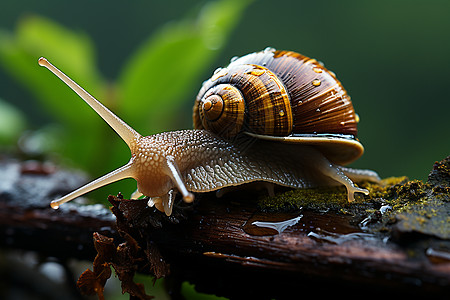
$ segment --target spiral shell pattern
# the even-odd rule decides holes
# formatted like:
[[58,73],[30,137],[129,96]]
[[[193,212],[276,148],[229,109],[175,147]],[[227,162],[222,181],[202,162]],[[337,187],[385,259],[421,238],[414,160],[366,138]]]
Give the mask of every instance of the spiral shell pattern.
[[196,99],[194,107],[194,128],[210,130],[216,134],[228,138],[232,138],[241,132],[246,131],[260,135],[277,136],[286,136],[302,134],[336,134],[352,136],[356,139],[358,119],[349,96],[334,74],[328,70],[316,60],[291,51],[278,51],[271,48],[260,52],[252,53],[234,60],[225,68],[218,69],[211,78],[204,83]]

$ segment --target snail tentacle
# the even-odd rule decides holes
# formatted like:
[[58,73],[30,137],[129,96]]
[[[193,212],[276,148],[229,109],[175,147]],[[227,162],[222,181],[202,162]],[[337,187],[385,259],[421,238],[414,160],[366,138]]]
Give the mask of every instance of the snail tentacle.
[[129,147],[131,149],[135,146],[136,142],[141,138],[141,135],[130,126],[118,117],[113,113],[106,107],[85,90],[56,67],[43,57],[38,60],[39,65],[45,67],[49,70],[62,81],[68,86],[84,100],[98,115],[104,119],[123,140]]
[[[192,202],[194,199],[194,195],[190,192],[188,191],[184,182],[182,179],[182,176],[173,156],[167,156],[166,159],[168,175],[170,177],[180,193],[181,193],[184,201],[188,203]],[[169,191],[168,195],[170,195],[168,200],[171,204],[170,200],[172,196],[173,190],[172,190],[170,191]]]
[[173,189],[171,189],[167,194],[159,197],[153,197],[149,198],[147,205],[151,207],[155,206],[159,211],[163,211],[167,216],[171,216],[173,209],[174,202],[177,192]]
[[170,216],[172,212],[172,205],[170,205],[171,196],[168,194],[158,197],[150,197],[147,203],[148,208],[149,207],[156,207],[159,211],[163,212],[168,216]]
[[134,165],[131,159],[129,163],[89,183],[66,195],[58,199],[54,200],[50,204],[52,208],[57,209],[62,204],[70,201],[91,191],[114,182],[127,178],[133,178],[134,174],[134,170],[133,169]]

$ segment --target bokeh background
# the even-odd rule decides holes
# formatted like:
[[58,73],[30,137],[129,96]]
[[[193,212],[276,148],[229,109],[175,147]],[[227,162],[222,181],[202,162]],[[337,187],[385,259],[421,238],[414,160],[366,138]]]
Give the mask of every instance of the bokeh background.
[[[168,64],[169,72],[160,73],[175,83],[179,81],[179,72],[194,72],[190,81],[177,96],[178,101],[174,104],[181,107],[174,115],[163,115],[164,120],[172,123],[159,126],[148,124],[149,128],[140,128],[139,117],[133,119],[133,110],[117,113],[144,135],[164,130],[192,128],[190,106],[203,80],[208,78],[216,67],[226,65],[231,57],[263,49],[268,46],[296,51],[324,62],[327,67],[336,73],[351,96],[356,110],[360,116],[359,137],[366,149],[365,155],[351,166],[374,169],[383,177],[405,175],[413,179],[425,179],[434,162],[449,155],[450,103],[450,74],[450,0],[393,0],[361,1],[357,0],[291,1],[260,0],[245,4],[234,12],[235,19],[227,32],[210,45],[213,53],[204,59],[208,62],[199,69],[187,64]],[[89,40],[92,45],[92,69],[100,75],[103,85],[113,85],[121,78],[124,67],[142,45],[151,37],[181,20],[198,20],[208,1],[95,1],[33,1],[19,0],[1,4],[0,23],[1,32],[14,36],[22,24],[34,16],[43,17]],[[37,85],[31,88],[18,79],[19,73],[12,77],[11,65],[0,59],[0,98],[24,114],[26,122],[23,128],[35,131],[62,123],[36,96]],[[123,155],[105,169],[85,163],[82,167],[95,176],[119,166],[127,161],[128,150],[118,142],[116,146]],[[101,98],[107,92],[88,89],[95,86],[87,75],[74,78],[102,101],[106,102],[114,108],[118,105]],[[178,46],[166,55],[189,61],[192,54]],[[71,74],[67,65],[76,64],[69,54],[65,63],[64,57],[58,57],[57,66]],[[70,105],[72,92],[67,89],[57,105]],[[61,88],[56,79],[49,79],[41,89]],[[74,116],[85,108],[79,99],[72,112]],[[99,154],[79,145],[77,151],[93,156]],[[119,139],[105,126],[108,139]],[[51,78],[45,71],[32,62],[42,75]],[[64,158],[66,149],[56,147]],[[153,81],[147,81],[146,90],[153,85]],[[77,162],[64,161],[78,168]],[[53,43],[53,49],[58,48],[58,43]],[[247,1],[234,1],[237,5]],[[90,134],[82,128],[84,136]],[[95,161],[102,161],[100,156]]]
[[[203,80],[209,78],[216,67],[226,65],[231,57],[271,47],[296,51],[324,62],[329,69],[335,72],[352,97],[355,108],[360,117],[359,137],[366,149],[365,155],[351,166],[376,170],[383,177],[406,175],[412,179],[425,180],[434,162],[450,155],[450,92],[450,0],[383,0],[371,1],[351,0],[293,1],[253,0],[188,1],[176,0],[154,1],[105,1],[15,0],[0,4],[0,151],[17,153],[26,159],[49,159],[59,164],[84,171],[94,178],[127,162],[129,151],[114,133],[80,100],[47,71],[37,66],[37,57],[46,56],[143,135],[167,130],[191,128],[191,106]],[[132,180],[103,188],[90,198],[105,199],[108,194],[133,192],[135,184]]]

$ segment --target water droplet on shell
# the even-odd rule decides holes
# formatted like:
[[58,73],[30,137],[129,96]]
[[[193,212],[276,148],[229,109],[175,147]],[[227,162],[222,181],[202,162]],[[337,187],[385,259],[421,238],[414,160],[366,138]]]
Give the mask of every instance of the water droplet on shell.
[[321,81],[317,79],[315,79],[312,81],[312,85],[317,87],[318,86],[322,85],[321,84]]
[[247,73],[255,76],[260,76],[265,73],[265,70],[264,69],[256,68],[254,69],[253,69]]
[[314,72],[318,73],[322,73],[322,69],[318,67],[314,67],[313,70]]

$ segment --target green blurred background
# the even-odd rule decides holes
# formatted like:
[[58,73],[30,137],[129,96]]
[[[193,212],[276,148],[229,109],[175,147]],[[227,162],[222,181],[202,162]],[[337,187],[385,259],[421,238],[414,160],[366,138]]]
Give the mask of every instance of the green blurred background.
[[[327,67],[335,72],[352,97],[355,108],[360,117],[359,137],[366,149],[365,155],[351,166],[376,170],[383,177],[405,175],[413,179],[425,179],[434,162],[449,155],[450,103],[450,73],[450,0],[306,1],[241,0],[195,1],[168,0],[164,1],[48,1],[17,0],[2,3],[0,10],[0,151],[23,151],[26,158],[46,158],[71,167],[84,170],[95,178],[127,162],[129,155],[127,148],[105,123],[67,88],[46,70],[37,65],[37,58],[44,55],[141,133],[146,135],[167,130],[191,128],[191,106],[203,80],[207,79],[218,66],[225,66],[231,57],[263,49],[268,46],[296,51],[324,62]],[[90,198],[102,199],[121,190],[125,194],[134,191],[135,183],[130,180],[103,188]]]
[[[73,136],[65,144],[75,141],[71,146],[80,156],[80,164],[66,159],[65,163],[84,168],[95,177],[126,163],[129,151],[103,122],[69,91],[35,62],[39,55],[46,56],[140,132],[146,134],[167,130],[191,128],[191,104],[203,81],[209,77],[216,67],[226,65],[231,57],[263,49],[268,46],[296,51],[319,60],[335,73],[349,92],[360,118],[359,137],[366,149],[365,155],[351,166],[374,169],[383,177],[405,175],[411,178],[425,179],[433,163],[449,154],[450,105],[448,89],[450,85],[450,1],[445,0],[311,1],[253,1],[246,7],[246,1],[228,1],[228,8],[216,9],[217,15],[226,10],[229,14],[222,14],[220,24],[214,24],[214,14],[208,13],[208,1],[69,1],[31,1],[19,0],[1,4],[0,27],[3,35],[14,36],[21,26],[38,16],[49,20],[89,41],[91,48],[85,51],[92,57],[80,64],[76,55],[66,54],[39,53],[30,64],[46,80],[26,87],[27,74],[20,75],[28,68],[19,66],[14,78],[7,58],[0,61],[0,98],[26,114],[26,124],[21,126],[33,130],[33,136],[42,133],[36,129],[49,128],[48,132],[65,133],[53,124],[63,124],[64,113],[48,108],[53,105],[69,107],[67,111],[73,119],[66,125]],[[166,79],[165,85],[151,80],[132,80],[133,76],[124,75],[137,64],[139,53],[149,40],[162,41],[166,35],[173,34],[173,27],[183,28],[186,20],[197,24],[203,22],[221,27],[229,18],[233,19],[217,37],[213,27],[208,33],[209,44],[199,52],[191,45],[186,49],[180,44],[175,47],[167,47],[161,52],[162,62],[151,71]],[[144,99],[149,92],[150,102],[168,93],[177,99],[174,109],[166,102],[144,108],[138,105],[133,108],[119,103],[121,92],[128,89],[128,93],[141,93],[141,86]],[[91,123],[101,134],[92,129],[92,135],[114,140],[113,146],[105,146],[115,160],[107,161],[98,151],[98,138],[89,141]],[[60,102],[44,103],[39,99],[39,89],[46,90],[47,95],[54,88]],[[49,41],[49,47],[55,50],[67,41]],[[71,157],[67,148],[55,146],[63,157]],[[205,63],[200,63],[194,53],[202,53]],[[78,65],[92,65],[77,72]],[[78,123],[80,136],[75,138]],[[234,11],[229,8],[234,5],[239,7]],[[47,33],[41,31],[43,41]],[[172,56],[175,63],[167,63]],[[170,82],[177,83],[172,90]],[[146,118],[145,109],[151,110]],[[86,146],[79,144],[84,138]],[[129,183],[132,191],[135,183]],[[157,90],[162,84],[164,91]],[[174,92],[176,86],[182,90]]]

